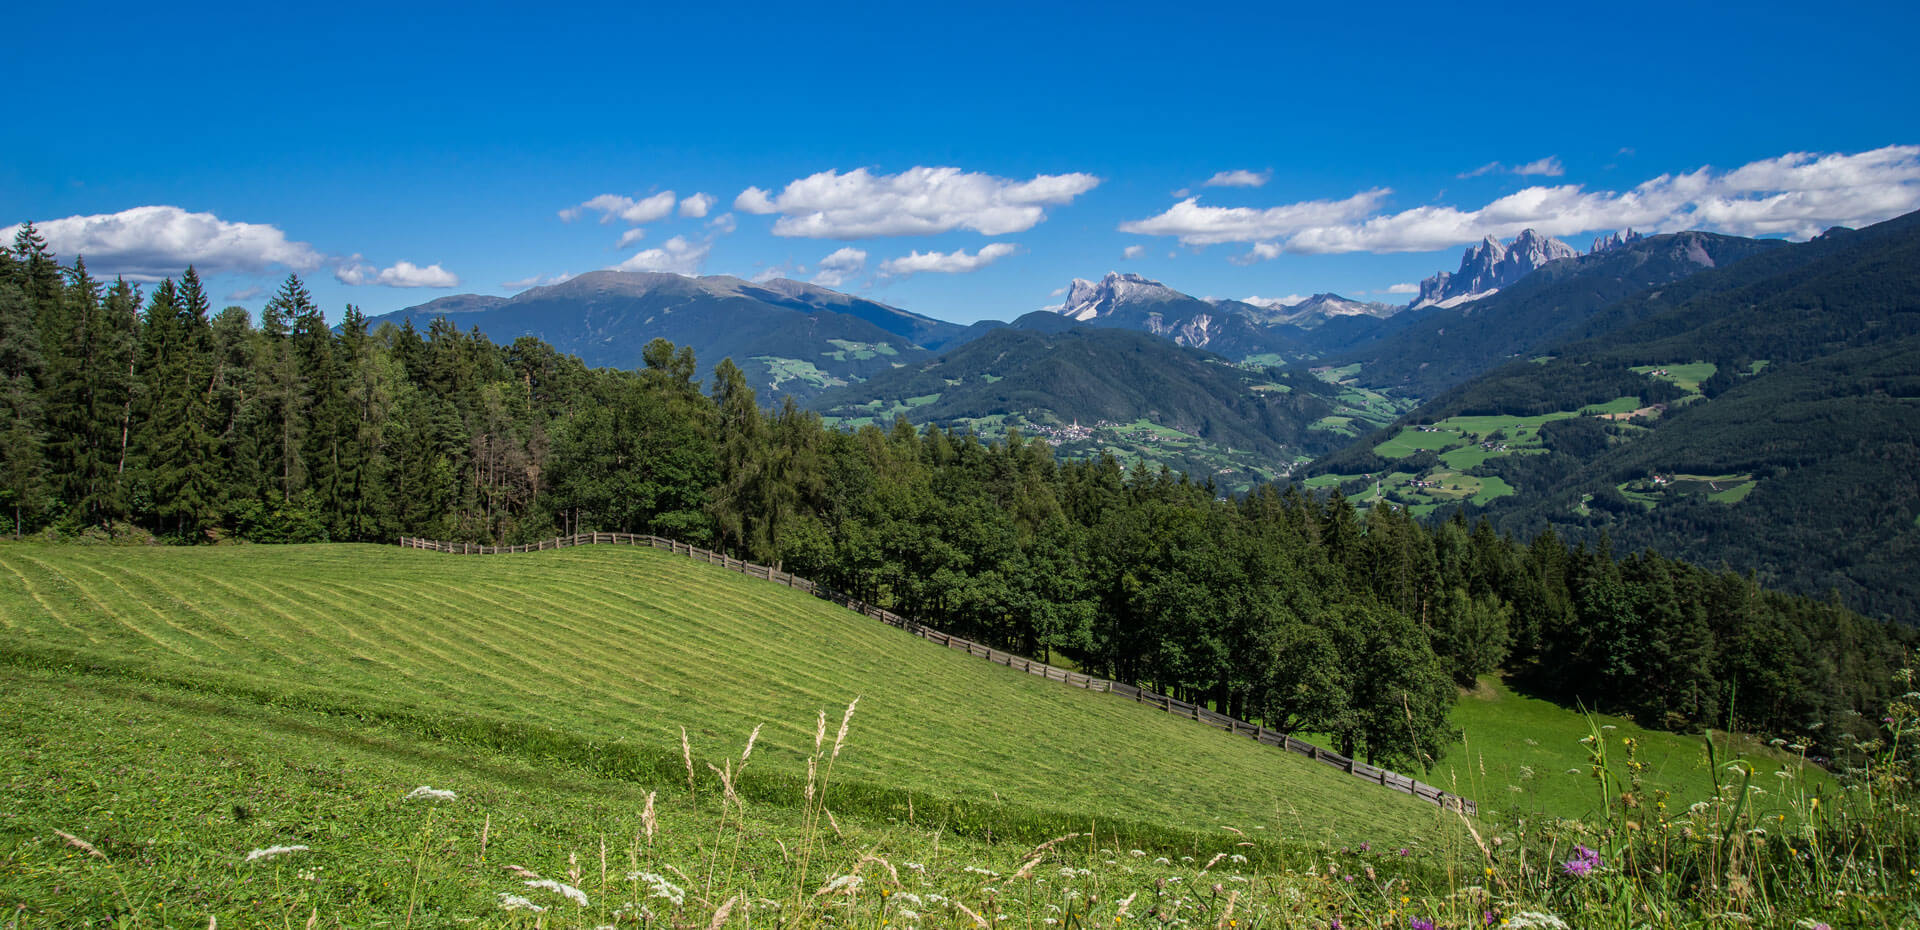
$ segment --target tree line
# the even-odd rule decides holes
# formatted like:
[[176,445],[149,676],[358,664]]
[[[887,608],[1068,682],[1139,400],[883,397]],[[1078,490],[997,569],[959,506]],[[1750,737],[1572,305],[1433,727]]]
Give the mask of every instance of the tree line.
[[1762,590],[1750,577],[1713,572],[1644,552],[1617,557],[1605,542],[1569,546],[1549,531],[1526,543],[1458,518],[1428,527],[1388,504],[1362,512],[1344,498],[1263,487],[1231,500],[1206,480],[1099,459],[1061,462],[1048,445],[1011,434],[1002,442],[905,422],[838,428],[789,401],[767,411],[730,360],[703,387],[692,352],[655,339],[637,370],[591,369],[529,336],[504,346],[448,323],[374,327],[352,306],[332,328],[297,277],[289,277],[258,316],[234,306],[215,313],[194,270],[146,289],[92,279],[80,259],[62,268],[28,225],[0,265],[0,497],[16,533],[99,540],[157,537],[174,543],[388,541],[404,535],[508,544],[591,530],[661,534],[776,565],[971,639],[1155,688],[1279,730],[1325,735],[1344,753],[1399,767],[1430,765],[1452,739],[1446,713],[1460,688],[1499,668],[1530,689],[1667,727],[1729,726],[1790,736],[1839,750],[1867,732],[1911,635],[1833,605]]

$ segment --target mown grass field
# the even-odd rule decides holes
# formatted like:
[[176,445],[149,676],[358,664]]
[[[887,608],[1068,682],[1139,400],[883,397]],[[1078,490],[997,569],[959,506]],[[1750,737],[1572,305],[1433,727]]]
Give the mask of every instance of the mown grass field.
[[658,778],[680,769],[679,728],[686,727],[696,748],[737,741],[764,723],[758,749],[773,766],[798,761],[811,744],[816,713],[862,698],[862,739],[841,763],[842,779],[886,786],[903,806],[908,795],[976,805],[1002,805],[1186,830],[1217,831],[1220,824],[1316,837],[1337,836],[1364,822],[1371,833],[1416,835],[1433,823],[1433,810],[1389,791],[1356,792],[1346,775],[1107,695],[1080,692],[952,652],[797,592],[653,550],[605,546],[506,556],[462,557],[376,546],[109,549],[15,545],[0,548],[0,644],[15,663],[96,665],[119,679],[158,680],[231,696],[391,721],[424,733],[471,741],[492,730],[568,755]]
[[[1741,840],[1755,878],[1847,891],[1828,900],[1691,900],[1624,870],[1625,843],[1598,805],[1581,779],[1523,775],[1581,764],[1584,717],[1494,688],[1463,701],[1455,717],[1469,735],[1427,778],[1489,799],[1478,825],[1306,761],[1114,698],[1066,688],[947,650],[787,589],[652,550],[597,546],[515,556],[462,557],[376,546],[113,549],[0,544],[0,793],[0,923],[7,927],[720,927],[1210,928],[1539,926],[1556,912],[1582,926],[1792,926],[1800,913],[1834,914],[1835,925],[1894,926],[1913,916],[1912,877],[1757,859],[1763,840]],[[1648,784],[1699,802],[1673,826],[1757,823],[1782,803],[1780,830],[1802,830],[1811,807],[1782,791],[1739,807],[1694,770],[1687,738],[1633,732],[1654,768]],[[1571,876],[1557,864],[1576,843],[1596,845],[1605,864],[1594,876]]]

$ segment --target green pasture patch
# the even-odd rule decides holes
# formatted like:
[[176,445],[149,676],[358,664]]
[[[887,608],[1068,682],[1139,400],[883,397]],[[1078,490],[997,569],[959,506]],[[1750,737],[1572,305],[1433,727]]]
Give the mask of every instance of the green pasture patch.
[[1642,405],[1639,398],[1634,396],[1622,396],[1606,403],[1585,407],[1580,412],[1580,416],[1592,416],[1609,414],[1628,413],[1640,408]]
[[1632,371],[1670,382],[1689,392],[1698,393],[1700,383],[1712,377],[1717,371],[1717,366],[1710,362],[1691,362],[1665,365],[1633,366]]
[[782,383],[792,379],[820,387],[842,386],[848,383],[845,379],[833,376],[820,369],[811,361],[773,356],[755,356],[751,358],[768,366],[770,383],[776,388]]
[[[1669,810],[1676,815],[1690,803],[1713,795],[1713,774],[1708,768],[1704,737],[1644,729],[1628,719],[1604,715],[1588,716],[1550,702],[1518,694],[1496,677],[1486,676],[1454,705],[1451,718],[1464,737],[1445,754],[1433,781],[1440,785],[1459,784],[1458,794],[1480,798],[1483,811],[1502,811],[1511,816],[1546,814],[1558,817],[1590,816],[1603,810],[1598,785],[1591,773],[1593,743],[1582,743],[1597,728],[1606,742],[1601,748],[1617,769],[1627,756],[1626,738],[1635,740],[1635,757],[1645,765],[1645,788],[1670,792]],[[1767,793],[1751,799],[1766,820],[1781,812],[1793,817],[1792,804],[1817,790],[1831,794],[1838,785],[1825,770],[1756,740],[1714,731],[1718,760],[1724,767],[1737,759],[1755,767],[1754,783]]]
[[1450,430],[1438,430],[1424,431],[1416,427],[1405,427],[1397,434],[1382,442],[1374,448],[1374,454],[1383,458],[1403,458],[1424,450],[1436,451],[1454,446],[1464,441],[1458,432]]
[[1334,367],[1322,367],[1311,369],[1314,375],[1324,381],[1337,384],[1356,376],[1362,367],[1361,363],[1352,363],[1344,366]]

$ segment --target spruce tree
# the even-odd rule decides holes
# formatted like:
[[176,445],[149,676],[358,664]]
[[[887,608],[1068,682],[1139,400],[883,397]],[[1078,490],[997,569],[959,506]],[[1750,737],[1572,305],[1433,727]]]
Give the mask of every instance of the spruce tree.
[[308,405],[303,372],[291,340],[294,321],[318,311],[298,275],[290,275],[279,291],[262,309],[260,375],[262,472],[270,487],[282,502],[290,500],[308,485],[303,445],[308,427]]
[[10,283],[0,283],[0,506],[4,506],[11,517],[13,535],[18,539],[30,517],[36,517],[46,503],[43,423],[38,381],[44,372],[45,364],[30,306],[19,288]]

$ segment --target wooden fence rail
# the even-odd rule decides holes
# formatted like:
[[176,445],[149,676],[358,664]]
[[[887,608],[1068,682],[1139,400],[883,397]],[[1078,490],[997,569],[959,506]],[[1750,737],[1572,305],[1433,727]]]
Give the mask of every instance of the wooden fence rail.
[[1127,683],[1108,680],[1053,666],[953,636],[796,575],[662,537],[596,531],[515,546],[488,546],[402,537],[398,542],[401,547],[455,554],[491,554],[532,552],[595,544],[643,546],[666,551],[805,592],[946,647],[1051,680],[1092,691],[1110,693],[1268,745],[1307,757],[1371,783],[1417,797],[1442,807],[1477,816],[1477,803],[1411,778],[1352,759],[1279,732]]

